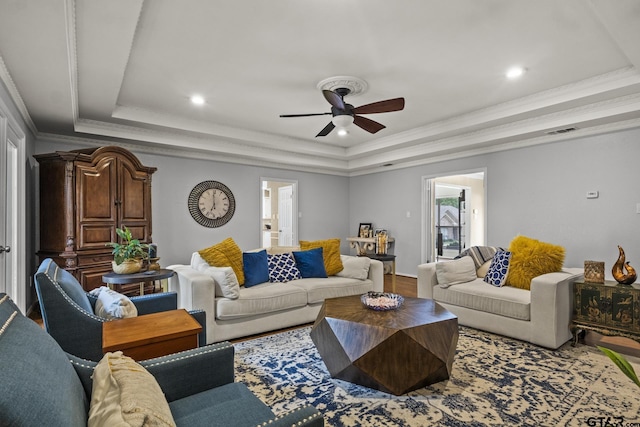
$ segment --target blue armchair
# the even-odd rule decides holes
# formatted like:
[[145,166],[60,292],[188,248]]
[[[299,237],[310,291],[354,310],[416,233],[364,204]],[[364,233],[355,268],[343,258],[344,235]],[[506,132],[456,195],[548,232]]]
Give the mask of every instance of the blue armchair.
[[[32,320],[24,316],[6,294],[0,293],[0,391],[0,425],[33,426],[45,425],[70,427],[87,425],[93,385],[92,374],[97,363],[81,359],[64,352],[58,343]],[[275,427],[294,426],[322,427],[325,423],[320,413],[312,406],[303,406],[293,411],[277,416],[243,384],[234,382],[234,348],[227,341],[162,357],[139,362],[156,380],[169,405],[172,416],[177,426],[216,426],[233,427],[267,425]]]
[[[59,344],[64,351],[84,359],[98,361],[103,357],[102,346],[102,323],[110,320],[94,314],[96,298],[85,292],[77,280],[67,271],[58,267],[52,259],[45,259],[40,266],[35,275],[35,284],[45,329]],[[140,315],[176,309],[177,305],[177,294],[172,292],[136,296],[131,298]],[[206,345],[206,313],[200,309],[189,312],[203,327],[199,337],[200,346]]]

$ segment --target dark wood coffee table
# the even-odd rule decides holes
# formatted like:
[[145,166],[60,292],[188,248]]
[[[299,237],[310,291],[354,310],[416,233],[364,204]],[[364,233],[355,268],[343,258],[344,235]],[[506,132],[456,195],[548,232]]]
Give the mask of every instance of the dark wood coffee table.
[[360,296],[326,299],[311,331],[311,337],[332,377],[398,395],[448,379],[451,372],[458,339],[458,322],[457,317],[432,300],[406,297],[403,305],[398,310],[378,311],[367,308],[361,303]]

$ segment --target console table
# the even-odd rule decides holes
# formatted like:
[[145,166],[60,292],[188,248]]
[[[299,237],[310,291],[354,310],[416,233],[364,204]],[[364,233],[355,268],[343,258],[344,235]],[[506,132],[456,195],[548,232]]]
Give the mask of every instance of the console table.
[[[144,287],[145,283],[155,283],[157,280],[162,288],[162,284],[161,280],[169,278],[176,274],[173,270],[167,269],[160,269],[156,270],[150,270],[142,272],[130,274],[118,274],[113,271],[102,276],[102,281],[108,285],[110,289],[116,288],[115,290],[121,293],[128,293],[126,292],[122,292],[121,285],[139,284],[140,295],[144,295]],[[161,288],[164,292],[167,289]]]
[[590,330],[605,335],[614,335],[633,339],[640,342],[640,284],[624,285],[611,280],[604,283],[591,283],[582,281],[574,283],[574,310],[571,328],[574,338],[574,346],[577,341],[580,331]]
[[[396,256],[391,254],[375,254],[376,242],[376,238],[347,237],[347,240],[352,248],[355,248],[358,256],[364,256],[384,262],[390,262],[392,267],[392,292],[396,292]],[[390,245],[394,242],[394,238],[388,237],[387,243]]]

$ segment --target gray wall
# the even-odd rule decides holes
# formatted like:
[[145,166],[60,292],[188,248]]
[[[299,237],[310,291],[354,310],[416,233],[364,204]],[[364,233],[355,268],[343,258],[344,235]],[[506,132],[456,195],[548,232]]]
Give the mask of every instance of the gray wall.
[[[423,176],[444,175],[480,168],[487,168],[487,241],[489,245],[508,246],[513,237],[519,234],[564,246],[566,250],[565,266],[582,267],[585,260],[605,261],[606,276],[611,279],[611,268],[618,256],[617,245],[622,245],[632,266],[640,268],[640,214],[636,214],[636,204],[640,202],[640,128],[602,135],[582,138],[394,171],[351,178],[349,191],[350,209],[350,227],[356,227],[359,222],[372,222],[376,228],[386,228],[396,240],[397,272],[414,276],[421,261],[422,208],[421,185]],[[599,199],[586,199],[586,191],[599,191]],[[408,210],[412,217],[405,217]]]
[[[298,181],[298,209],[302,216],[298,220],[298,235],[300,240],[313,240],[334,237],[345,238],[348,234],[348,178],[327,175],[189,159],[142,153],[132,150],[144,165],[158,168],[152,178],[153,241],[157,243],[161,266],[179,263],[189,263],[192,252],[212,245],[231,236],[244,251],[260,247],[260,177],[265,177]],[[194,186],[205,180],[217,180],[228,186],[236,198],[236,211],[231,221],[219,228],[205,228],[193,220],[187,208],[188,195]],[[36,147],[37,153],[77,149],[81,147],[71,144],[64,144],[41,140]],[[348,251],[348,246],[344,243],[343,252]]]

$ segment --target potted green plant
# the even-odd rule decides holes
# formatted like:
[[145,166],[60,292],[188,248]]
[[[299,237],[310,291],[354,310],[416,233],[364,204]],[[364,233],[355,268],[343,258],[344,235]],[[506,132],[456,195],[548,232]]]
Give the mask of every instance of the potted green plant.
[[130,230],[126,226],[122,229],[116,228],[116,232],[122,242],[112,242],[105,244],[113,248],[112,253],[114,257],[112,264],[113,272],[120,274],[129,274],[139,272],[142,267],[142,261],[148,257],[148,244],[141,243],[139,239],[134,239]]
[[609,357],[620,370],[640,388],[640,381],[635,373],[634,369],[628,361],[620,354],[610,349],[601,346],[597,346],[599,350]]

